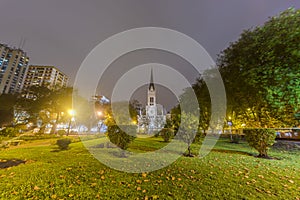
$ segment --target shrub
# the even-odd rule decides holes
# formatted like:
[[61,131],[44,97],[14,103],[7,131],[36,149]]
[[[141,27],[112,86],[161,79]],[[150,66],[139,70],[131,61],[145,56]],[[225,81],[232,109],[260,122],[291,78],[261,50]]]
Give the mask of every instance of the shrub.
[[160,134],[160,132],[158,131],[153,131],[153,133],[154,137],[158,137]]
[[136,133],[136,126],[132,125],[124,125],[120,126],[116,125],[110,125],[112,126],[108,126],[107,133],[107,135],[111,142],[118,146],[120,148],[124,150],[126,150],[127,149],[129,144],[135,139]]
[[232,141],[230,142],[238,144],[241,138],[240,134],[236,134],[238,133],[232,135]]
[[59,136],[62,136],[66,134],[66,131],[64,130],[58,130],[57,133]]
[[69,144],[71,143],[71,140],[67,138],[63,138],[65,139],[61,139],[57,140],[57,143],[56,143],[58,146],[60,150],[65,150],[69,148]]
[[268,156],[267,152],[270,147],[271,146],[275,143],[276,133],[275,135],[275,130],[271,129],[244,129],[244,131],[245,137],[249,145],[257,150],[259,153],[258,157],[261,157],[268,158]]
[[160,132],[160,134],[164,140],[164,142],[169,142],[170,139],[173,135],[173,130],[169,128],[163,128]]
[[17,136],[18,132],[19,134],[19,129],[17,128],[12,127],[8,127],[0,131],[0,135],[6,137],[13,137]]
[[195,156],[191,153],[191,144],[193,143],[196,136],[198,130],[199,118],[191,113],[188,113],[182,112],[181,117],[181,122],[179,130],[176,136],[179,136],[177,137],[188,145],[188,153],[184,155],[190,157],[191,157]]
[[23,132],[28,130],[28,128],[26,124],[18,124],[14,127],[20,129],[22,132],[23,130]]

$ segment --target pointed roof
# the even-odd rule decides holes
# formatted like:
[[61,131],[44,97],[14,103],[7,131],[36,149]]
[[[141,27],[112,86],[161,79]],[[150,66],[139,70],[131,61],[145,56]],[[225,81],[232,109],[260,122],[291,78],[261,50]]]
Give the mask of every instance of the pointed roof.
[[151,74],[150,79],[149,90],[151,90],[151,87],[154,91],[155,89],[153,79],[153,70],[151,67]]

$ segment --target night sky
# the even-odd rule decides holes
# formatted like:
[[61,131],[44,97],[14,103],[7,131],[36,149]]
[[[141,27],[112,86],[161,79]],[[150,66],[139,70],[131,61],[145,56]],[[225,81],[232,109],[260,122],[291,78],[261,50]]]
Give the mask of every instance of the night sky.
[[[173,29],[184,33],[198,41],[209,53],[213,59],[217,59],[217,54],[227,47],[229,43],[235,41],[243,30],[262,24],[271,16],[276,15],[290,7],[300,8],[300,0],[249,0],[245,1],[237,0],[191,0],[187,1],[179,0],[74,0],[0,0],[0,42],[13,46],[18,47],[22,38],[27,39],[24,48],[30,58],[30,64],[55,65],[71,77],[70,84],[74,81],[77,70],[88,53],[99,43],[112,35],[128,29],[147,26],[163,27]],[[150,50],[142,52],[136,52],[118,59],[111,67],[107,80],[103,80],[106,86],[100,86],[101,93],[109,96],[110,87],[106,87],[113,78],[117,79],[119,75],[115,75],[115,69],[121,66],[128,69],[134,65],[149,62],[161,62],[171,65],[175,68],[180,68],[183,73],[192,83],[197,76],[188,64],[173,55]]]

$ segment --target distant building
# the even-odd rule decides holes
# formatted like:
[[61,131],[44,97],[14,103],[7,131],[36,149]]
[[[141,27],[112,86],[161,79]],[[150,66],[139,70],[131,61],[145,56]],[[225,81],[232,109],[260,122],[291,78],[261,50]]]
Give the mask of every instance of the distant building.
[[0,94],[5,93],[18,93],[22,91],[25,75],[26,77],[26,71],[28,66],[29,58],[23,50],[19,49],[11,48],[4,44],[0,44]]
[[166,112],[163,106],[159,104],[156,103],[156,93],[155,86],[153,80],[153,73],[151,69],[150,85],[149,83],[149,86],[147,95],[147,99],[146,112],[143,114],[141,110],[138,116],[138,131],[141,132],[148,133],[152,133],[156,131],[158,131],[163,128],[166,122]]
[[53,66],[48,66],[30,65],[28,69],[26,77],[24,83],[24,90],[25,90],[32,86],[45,86],[51,89],[61,88],[66,86],[68,81],[68,77],[62,72],[60,70]]

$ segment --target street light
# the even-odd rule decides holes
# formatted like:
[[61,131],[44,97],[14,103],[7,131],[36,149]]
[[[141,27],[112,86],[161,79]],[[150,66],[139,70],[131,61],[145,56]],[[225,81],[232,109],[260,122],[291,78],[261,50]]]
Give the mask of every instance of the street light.
[[228,119],[227,124],[230,128],[230,141],[232,142],[233,141],[232,134],[232,128],[233,124],[231,120],[231,118],[229,115],[229,121]]
[[101,111],[98,111],[97,114],[100,118],[103,114]]
[[68,111],[69,115],[74,116],[75,114],[75,110],[71,109],[69,110]]
[[70,132],[70,129],[71,123],[73,119],[75,114],[75,110],[71,109],[69,111],[68,109],[68,114],[71,116],[69,121],[67,135],[68,136]]

